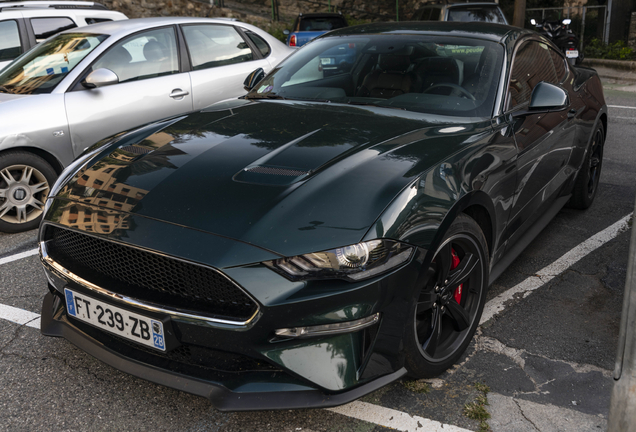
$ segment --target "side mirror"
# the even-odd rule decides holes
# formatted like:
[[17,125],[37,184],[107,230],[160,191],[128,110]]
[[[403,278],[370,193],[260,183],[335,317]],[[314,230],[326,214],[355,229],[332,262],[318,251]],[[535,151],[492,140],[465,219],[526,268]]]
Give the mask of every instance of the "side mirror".
[[536,20],[535,19],[531,19],[530,21],[532,25],[536,26],[537,24]]
[[90,73],[81,83],[85,88],[92,89],[102,87],[119,83],[119,78],[114,72],[109,69],[104,68],[100,68]]
[[571,19],[565,19],[561,22],[563,23],[561,24],[568,25],[571,23]]
[[265,73],[262,68],[258,68],[251,73],[247,76],[244,82],[244,90],[250,91],[265,77]]
[[288,34],[289,36],[290,32],[288,29],[284,29],[286,30],[283,30],[283,34],[287,36]]
[[565,109],[569,104],[569,98],[566,91],[556,85],[545,82],[539,82],[532,91],[529,109],[531,111],[543,111]]

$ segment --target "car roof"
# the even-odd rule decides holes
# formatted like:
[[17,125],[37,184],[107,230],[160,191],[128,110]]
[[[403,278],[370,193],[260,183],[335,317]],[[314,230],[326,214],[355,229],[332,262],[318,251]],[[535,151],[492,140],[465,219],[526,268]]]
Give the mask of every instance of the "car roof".
[[154,18],[140,18],[117,21],[112,21],[94,24],[87,26],[68,30],[62,33],[79,33],[107,34],[113,36],[121,36],[150,28],[157,27],[164,25],[206,23],[212,23],[228,25],[238,25],[248,28],[252,27],[240,21],[231,21],[223,18],[171,17],[156,17]]
[[349,35],[372,34],[431,34],[483,39],[499,42],[513,35],[521,36],[520,35],[533,33],[532,31],[507,25],[481,22],[451,22],[429,21],[413,21],[409,22],[387,22],[367,24],[333,30],[323,37],[331,37]]
[[74,9],[35,8],[31,7],[23,8],[13,8],[3,9],[0,2],[0,16],[2,19],[11,18],[54,17],[82,17],[107,18],[120,19],[127,18],[123,13],[111,10],[86,8]]
[[107,7],[99,3],[94,2],[82,1],[33,1],[35,0],[16,2],[4,2],[0,0],[0,9],[9,9],[42,8],[46,9],[50,8],[57,9],[90,9],[109,10]]

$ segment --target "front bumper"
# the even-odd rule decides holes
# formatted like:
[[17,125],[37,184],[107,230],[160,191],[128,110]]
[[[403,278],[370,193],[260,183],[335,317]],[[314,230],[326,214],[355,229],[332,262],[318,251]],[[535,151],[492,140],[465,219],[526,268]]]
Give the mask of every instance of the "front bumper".
[[[56,295],[49,293],[44,298],[41,319],[41,331],[45,336],[63,337],[85,352],[119,370],[155,383],[207,398],[219,411],[239,411],[330,407],[348,403],[376,390],[406,374],[404,368],[347,391],[335,394],[327,394],[319,390],[299,383],[295,383],[282,373],[274,372],[255,373],[249,378],[260,381],[253,389],[231,390],[219,382],[212,379],[200,379],[170,370],[159,368],[125,356],[109,348],[80,329],[68,319],[63,301]],[[219,381],[224,378],[220,372]]]

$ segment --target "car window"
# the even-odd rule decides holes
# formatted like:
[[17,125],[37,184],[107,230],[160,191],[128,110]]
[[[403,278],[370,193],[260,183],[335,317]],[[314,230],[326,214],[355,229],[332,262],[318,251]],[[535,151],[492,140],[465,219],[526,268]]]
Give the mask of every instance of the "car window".
[[557,78],[557,83],[562,82],[566,77],[567,67],[565,58],[555,51],[554,49],[550,48],[550,52],[554,65]]
[[254,33],[250,31],[245,32],[250,39],[257,47],[263,57],[264,58],[268,56],[270,54],[271,50],[269,46],[261,37]]
[[65,33],[35,47],[5,68],[0,74],[0,92],[20,94],[31,94],[50,93],[65,76],[78,65],[81,60],[85,57],[109,36],[105,35],[96,35],[84,33]]
[[85,18],[87,25],[99,23],[104,22],[108,22],[112,21],[112,19],[104,18]]
[[440,17],[441,13],[441,8],[432,8],[430,18],[429,16],[429,20],[434,21],[438,21]]
[[396,35],[389,38],[379,35],[351,36],[317,39],[285,60],[245,97],[257,99],[283,99],[323,101],[353,105],[368,105],[444,115],[459,116],[490,116],[493,110],[503,58],[503,47],[496,43],[467,38],[430,36]]
[[346,21],[341,17],[310,17],[306,18],[302,18],[300,24],[299,31],[328,31],[340,28],[346,27],[347,25]]
[[489,22],[505,24],[506,22],[501,10],[497,7],[481,6],[463,6],[459,7],[453,7],[448,9],[447,17],[447,21],[452,21],[467,22],[474,21]]
[[253,53],[246,42],[233,27],[222,25],[189,25],[183,27],[183,30],[190,55],[193,69],[199,70],[238,63],[253,60]]
[[40,42],[49,37],[63,31],[77,27],[76,23],[68,17],[49,17],[45,18],[33,18],[30,20],[37,42]]
[[102,68],[111,69],[118,77],[120,83],[179,73],[176,39],[173,27],[167,27],[136,34],[115,44],[91,66],[93,71]]
[[22,51],[17,22],[13,20],[0,21],[0,61],[4,61],[13,59],[19,56],[22,52]]
[[508,108],[514,108],[529,102],[532,91],[538,83],[544,81],[552,83],[557,83],[557,77],[549,48],[546,44],[534,41],[530,41],[523,44],[514,57],[509,87],[509,95]]

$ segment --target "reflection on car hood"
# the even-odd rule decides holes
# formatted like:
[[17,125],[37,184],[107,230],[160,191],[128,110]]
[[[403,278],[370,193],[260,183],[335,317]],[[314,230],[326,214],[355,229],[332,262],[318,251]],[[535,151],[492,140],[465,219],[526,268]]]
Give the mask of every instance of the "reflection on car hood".
[[[203,111],[189,116],[147,137],[122,141],[107,150],[107,155],[80,170],[60,192],[58,196],[185,226],[236,239],[289,256],[358,242],[383,210],[403,188],[429,166],[459,149],[463,140],[444,133],[451,122],[452,131],[474,129],[477,125],[466,125],[466,119],[430,116],[382,108],[282,101],[249,102],[236,100],[233,107],[215,105]],[[442,139],[444,145],[428,145]]]

